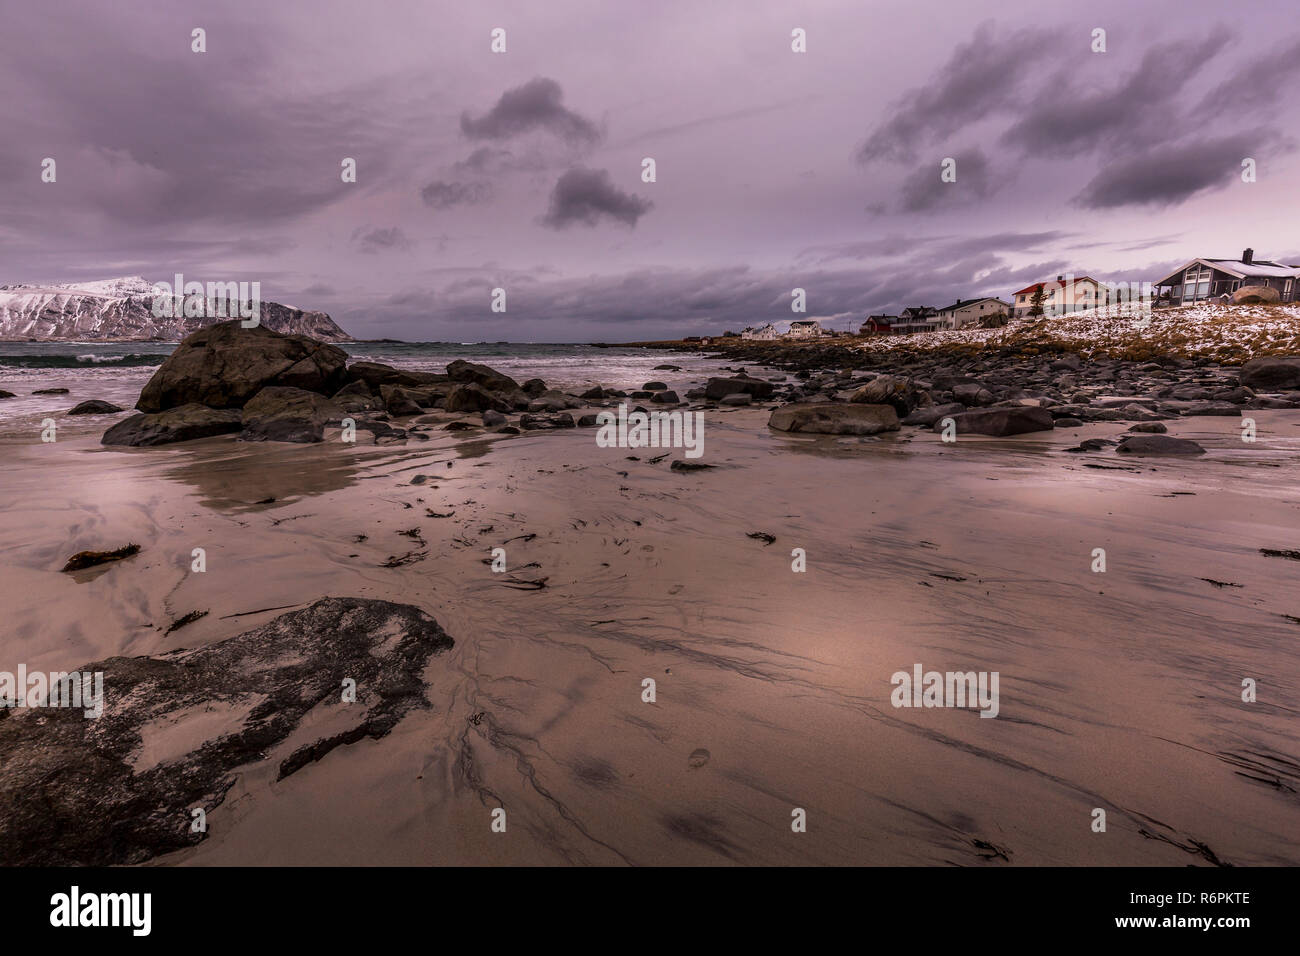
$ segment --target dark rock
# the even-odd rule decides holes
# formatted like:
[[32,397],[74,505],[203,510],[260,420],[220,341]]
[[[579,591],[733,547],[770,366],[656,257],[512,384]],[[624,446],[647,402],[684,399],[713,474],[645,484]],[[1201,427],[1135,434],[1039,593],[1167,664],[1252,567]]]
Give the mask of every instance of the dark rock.
[[952,390],[953,396],[957,401],[966,406],[987,406],[992,404],[995,400],[994,396],[987,388],[975,383],[957,385]]
[[54,395],[69,394],[69,388],[50,388],[34,390],[31,394],[36,395]]
[[601,386],[596,386],[581,394],[580,398],[587,400],[600,400],[606,397],[605,391]]
[[485,427],[496,427],[507,423],[507,419],[505,415],[498,411],[491,409],[482,411],[482,422]]
[[1254,359],[1246,363],[1242,368],[1239,376],[1240,384],[1256,391],[1275,391],[1287,389],[1300,388],[1300,356],[1266,357]]
[[299,335],[283,335],[261,326],[244,329],[238,319],[209,326],[188,336],[162,364],[143,389],[136,407],[145,412],[156,412],[194,402],[213,408],[240,408],[265,386],[292,387],[332,395],[344,382],[346,354],[342,349]]
[[695,472],[715,468],[716,466],[709,464],[683,459],[675,459],[670,466],[670,470],[678,472]]
[[372,392],[369,386],[364,381],[356,380],[349,383],[339,390],[331,397],[331,401],[347,412],[362,412],[374,410],[380,406],[379,401]]
[[1238,406],[1224,402],[1204,402],[1187,407],[1182,414],[1190,416],[1241,417],[1241,410]]
[[[1167,432],[1167,427],[1161,422],[1143,422],[1130,426],[1128,431],[1133,433],[1162,434]],[[1059,419],[1056,426],[1060,427]]]
[[890,405],[899,416],[906,416],[921,403],[921,398],[912,382],[900,376],[882,375],[856,390],[849,398],[849,403],[870,405],[885,404]]
[[589,413],[581,416],[577,421],[577,427],[594,427],[598,425],[599,413]]
[[[100,866],[137,864],[205,840],[208,834],[191,832],[191,808],[203,808],[210,817],[245,768],[268,759],[277,761],[280,780],[343,746],[386,736],[410,710],[429,707],[423,675],[432,657],[454,646],[452,640],[432,618],[414,606],[356,598],[326,598],[242,634],[192,650],[142,657],[117,657],[82,666],[79,671],[103,673],[103,714],[92,720],[73,707],[15,710],[0,725],[0,806],[5,807],[5,838],[0,843],[0,865]],[[184,752],[157,751],[157,734],[190,726],[196,741]],[[356,681],[358,703],[339,705],[344,679]],[[334,719],[316,723],[305,718],[317,708],[328,708]],[[227,719],[205,725],[204,717],[215,712]]]
[[519,427],[524,430],[545,430],[571,428],[576,427],[573,415],[566,413],[550,415],[538,415],[526,414],[522,415],[519,421]]
[[1167,435],[1134,435],[1123,438],[1116,451],[1122,453],[1148,455],[1199,455],[1205,453],[1205,449],[1194,441],[1172,437]]
[[662,391],[667,389],[668,387],[666,383],[657,381],[654,381],[643,384],[642,390],[650,392]]
[[750,394],[741,392],[724,396],[720,401],[720,404],[730,406],[746,406],[752,404],[753,398]]
[[407,387],[418,387],[437,384],[445,384],[451,382],[447,375],[418,371],[398,369],[382,363],[364,362],[357,362],[347,368],[344,377],[347,382],[362,381],[377,395],[382,385],[397,385]]
[[526,410],[530,412],[556,412],[571,408],[580,407],[581,402],[557,390],[550,390],[532,399],[527,403]]
[[108,402],[99,400],[89,400],[80,403],[68,411],[67,415],[87,415],[110,414],[122,412],[124,408]]
[[1062,417],[1054,420],[1054,428],[1074,428],[1081,427],[1084,423],[1078,418]]
[[472,383],[454,385],[446,396],[444,407],[449,412],[480,412],[489,410],[504,412],[511,410],[510,403],[479,385]]
[[671,390],[657,392],[652,398],[652,402],[660,404],[677,404],[680,400],[676,392]]
[[1012,406],[969,411],[952,416],[959,434],[970,433],[1001,437],[1037,431],[1049,430],[1054,427],[1054,420],[1050,411],[1041,407],[1025,406]]
[[0,399],[12,398],[16,397],[15,393],[9,392],[0,388]]
[[705,398],[712,400],[718,400],[730,394],[741,393],[749,394],[759,401],[769,398],[772,394],[774,386],[769,382],[745,376],[738,376],[733,378],[710,378],[705,389]]
[[118,422],[106,431],[101,440],[103,445],[153,446],[193,440],[239,431],[242,427],[242,415],[239,409],[212,409],[194,402],[158,413],[138,414]]
[[901,424],[908,425],[931,426],[943,418],[952,416],[966,411],[966,407],[960,403],[949,403],[945,404],[917,407],[902,420]]
[[448,365],[447,373],[451,381],[459,383],[470,383],[478,385],[490,391],[500,391],[513,392],[522,390],[514,379],[487,366],[457,359]]
[[776,430],[799,433],[869,435],[898,430],[900,426],[896,413],[892,406],[882,404],[878,405],[827,403],[789,405],[776,409],[770,414],[768,426]]
[[522,391],[527,395],[534,398],[548,391],[546,383],[539,378],[533,378],[524,382],[521,387]]
[[342,410],[320,394],[296,388],[272,386],[262,389],[245,404],[242,414],[243,429],[239,436],[241,441],[271,441],[301,443],[313,443],[323,441],[326,423],[342,418]]

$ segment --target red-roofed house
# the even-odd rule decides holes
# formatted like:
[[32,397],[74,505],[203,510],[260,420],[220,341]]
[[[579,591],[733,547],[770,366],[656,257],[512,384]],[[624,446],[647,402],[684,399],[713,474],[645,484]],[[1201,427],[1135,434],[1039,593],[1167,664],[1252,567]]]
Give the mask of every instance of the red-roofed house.
[[1109,303],[1109,292],[1103,284],[1088,276],[1079,277],[1060,275],[1053,281],[1038,282],[1013,294],[1012,316],[1017,318],[1028,315],[1033,307],[1033,296],[1040,287],[1044,294],[1042,305],[1044,315],[1057,315],[1099,307]]

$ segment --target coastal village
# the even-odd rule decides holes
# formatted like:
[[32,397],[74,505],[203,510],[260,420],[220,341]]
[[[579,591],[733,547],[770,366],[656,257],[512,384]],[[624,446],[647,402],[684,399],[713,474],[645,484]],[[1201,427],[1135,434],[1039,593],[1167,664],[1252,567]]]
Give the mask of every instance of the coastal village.
[[[896,335],[977,328],[990,329],[1004,326],[1013,319],[1069,315],[1121,304],[1156,309],[1205,304],[1240,305],[1294,304],[1300,301],[1300,265],[1255,258],[1254,249],[1246,248],[1236,259],[1196,258],[1154,281],[1139,283],[1108,283],[1089,276],[1062,275],[1042,280],[1011,293],[1008,301],[995,296],[965,298],[942,308],[913,306],[902,309],[897,315],[879,314],[868,316],[856,330],[831,330],[816,319],[795,319],[784,332],[774,322],[745,328],[738,334],[740,339],[764,341],[809,339],[818,337]],[[736,337],[729,330],[722,337]],[[704,342],[702,338],[686,340]]]

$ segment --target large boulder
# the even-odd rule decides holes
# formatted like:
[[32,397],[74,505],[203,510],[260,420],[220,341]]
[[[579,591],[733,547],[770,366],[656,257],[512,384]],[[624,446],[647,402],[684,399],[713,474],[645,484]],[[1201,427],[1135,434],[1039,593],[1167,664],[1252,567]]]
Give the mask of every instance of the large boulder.
[[1281,302],[1281,296],[1277,289],[1267,286],[1252,285],[1242,287],[1232,294],[1230,304],[1276,304]]
[[243,429],[239,437],[242,441],[268,441],[310,443],[323,441],[325,424],[342,418],[342,410],[320,394],[297,388],[270,386],[262,389],[246,403],[242,411]]
[[136,414],[113,425],[101,438],[101,444],[112,446],[154,446],[199,439],[239,431],[242,426],[241,412],[237,409],[212,409],[194,402],[156,413]]
[[331,400],[345,412],[358,412],[373,411],[379,408],[381,404],[367,384],[359,379],[350,382],[334,394]]
[[1031,406],[1008,406],[968,411],[952,416],[957,432],[1000,437],[1054,429],[1054,417],[1048,409]]
[[856,390],[849,398],[851,404],[886,404],[892,406],[898,415],[906,416],[920,403],[920,397],[911,381],[903,377],[891,375],[881,375]]
[[346,354],[342,349],[301,335],[283,335],[262,326],[244,329],[238,319],[209,326],[188,336],[162,364],[143,389],[136,407],[143,412],[157,412],[194,402],[212,408],[240,408],[265,386],[284,386],[331,394],[343,384]]
[[421,414],[422,408],[418,396],[415,391],[402,386],[392,385],[382,385],[379,390],[386,411],[391,415],[401,417]]
[[742,393],[751,395],[755,400],[762,401],[771,397],[774,388],[773,383],[743,375],[731,378],[714,377],[709,379],[705,391],[705,397],[710,400],[716,401],[733,394]]
[[[432,659],[455,644],[434,619],[415,606],[366,598],[325,598],[239,634],[191,648],[148,656],[119,656],[81,666],[76,673],[102,673],[102,714],[88,720],[82,707],[0,710],[0,807],[4,807],[4,839],[0,841],[0,865],[103,866],[136,864],[203,842],[211,832],[193,829],[190,808],[204,808],[210,816],[227,798],[244,799],[239,783],[246,772],[267,768],[281,781],[329,755],[330,761],[367,761],[349,744],[386,737],[411,711],[430,707],[426,674]],[[358,687],[357,702],[339,705],[340,687],[350,680]]]
[[1266,357],[1254,359],[1246,363],[1242,368],[1239,376],[1241,385],[1249,387],[1257,391],[1276,391],[1296,388],[1300,388],[1300,355],[1286,357]]
[[868,435],[898,430],[900,426],[896,412],[892,406],[884,404],[873,405],[832,403],[790,404],[774,410],[769,417],[768,427],[781,431],[798,433]]
[[511,411],[512,404],[479,385],[470,383],[452,385],[445,399],[444,408],[450,412],[479,412],[490,410],[501,412]]
[[473,363],[463,360],[455,360],[447,366],[447,375],[452,382],[476,384],[490,391],[516,392],[521,390],[520,385],[512,378],[485,365]]

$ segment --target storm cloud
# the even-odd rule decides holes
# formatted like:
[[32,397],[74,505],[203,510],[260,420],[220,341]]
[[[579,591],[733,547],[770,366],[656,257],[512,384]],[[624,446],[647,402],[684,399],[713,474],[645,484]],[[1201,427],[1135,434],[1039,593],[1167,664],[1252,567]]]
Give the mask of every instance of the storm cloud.
[[922,144],[939,142],[995,112],[1013,109],[1019,100],[1018,91],[1035,64],[1050,53],[1054,33],[1045,29],[1029,28],[1000,33],[994,23],[981,23],[971,40],[958,46],[927,85],[908,91],[891,107],[891,118],[873,130],[854,155],[861,164],[877,159],[914,161]]
[[570,145],[593,146],[601,140],[602,134],[596,124],[562,105],[563,93],[559,84],[553,79],[538,77],[503,94],[490,110],[476,119],[468,111],[461,115],[460,128],[466,137],[476,140],[504,140],[537,130],[551,133]]
[[541,222],[550,229],[561,229],[577,223],[595,227],[602,219],[611,219],[634,228],[638,220],[654,206],[651,202],[617,188],[613,183],[607,170],[597,170],[579,167],[565,172],[555,184],[550,199],[550,205]]
[[1104,209],[1130,205],[1165,207],[1184,202],[1201,192],[1226,189],[1231,186],[1250,188],[1241,179],[1243,157],[1259,159],[1262,147],[1267,149],[1277,137],[1260,130],[1253,134],[1167,145],[1132,158],[1113,163],[1103,169],[1073,200],[1077,205],[1092,209]]

